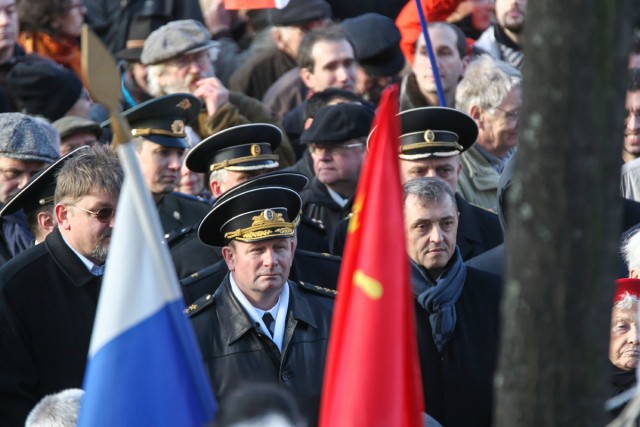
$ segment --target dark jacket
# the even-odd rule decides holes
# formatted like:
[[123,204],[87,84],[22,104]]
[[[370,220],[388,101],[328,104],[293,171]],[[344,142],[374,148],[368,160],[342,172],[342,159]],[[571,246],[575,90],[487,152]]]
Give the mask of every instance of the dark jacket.
[[192,196],[180,193],[172,193],[165,194],[157,204],[158,211],[164,232],[168,233],[179,228],[198,224],[210,210],[210,205]]
[[59,230],[55,229],[43,243],[28,249],[11,260],[0,269],[0,425],[5,427],[23,426],[28,412],[46,395],[68,388],[81,388],[100,287],[101,277],[94,277],[63,240]]
[[234,91],[241,92],[256,99],[261,101],[263,97],[271,85],[275,83],[280,77],[288,71],[297,66],[296,61],[288,55],[275,47],[261,52],[248,58],[231,76],[229,80],[229,89]]
[[228,274],[206,307],[196,311],[192,316],[194,329],[216,398],[220,401],[234,389],[246,383],[261,382],[280,384],[287,387],[297,399],[303,413],[311,419],[311,425],[315,424],[318,415],[328,338],[333,307],[333,298],[316,293],[293,282],[289,282],[290,295],[282,354],[271,340],[262,334],[232,293]]
[[[432,416],[444,426],[457,427],[491,426],[493,383],[493,376],[497,360],[499,337],[499,305],[501,292],[499,277],[467,267],[467,275],[461,295],[455,305],[456,311],[456,323],[454,332],[446,346],[443,354],[439,353],[432,337],[432,332],[428,312],[416,302],[416,315],[418,343],[426,412]],[[412,268],[416,268],[412,262]]]
[[[302,282],[331,290],[336,290],[342,258],[326,254],[322,254],[296,249],[289,275],[289,280],[296,282]],[[204,295],[215,293],[229,270],[224,260],[221,257],[218,261],[186,277],[180,281],[185,303],[189,305]]]
[[327,236],[333,236],[334,231],[340,221],[348,216],[351,210],[352,202],[350,200],[344,208],[340,206],[330,197],[327,187],[316,178],[314,178],[306,189],[300,193],[302,200],[302,213],[308,217],[322,222],[326,228],[327,232]]

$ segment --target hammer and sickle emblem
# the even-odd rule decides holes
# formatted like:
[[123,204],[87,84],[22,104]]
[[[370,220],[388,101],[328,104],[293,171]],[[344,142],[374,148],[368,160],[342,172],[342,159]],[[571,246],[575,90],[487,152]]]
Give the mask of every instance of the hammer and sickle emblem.
[[355,286],[359,288],[363,291],[366,296],[374,300],[380,299],[383,293],[383,287],[381,283],[373,278],[369,277],[361,270],[357,270],[355,273],[353,278]]

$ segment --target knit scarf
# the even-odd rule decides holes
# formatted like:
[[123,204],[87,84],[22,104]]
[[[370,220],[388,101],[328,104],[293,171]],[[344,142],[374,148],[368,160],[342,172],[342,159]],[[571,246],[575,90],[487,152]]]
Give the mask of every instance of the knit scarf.
[[444,349],[450,338],[455,328],[456,320],[455,304],[460,296],[466,277],[466,266],[463,261],[458,248],[456,248],[451,266],[439,277],[433,281],[419,265],[412,261],[412,281],[413,291],[417,301],[429,314],[433,338],[439,353],[443,353]]

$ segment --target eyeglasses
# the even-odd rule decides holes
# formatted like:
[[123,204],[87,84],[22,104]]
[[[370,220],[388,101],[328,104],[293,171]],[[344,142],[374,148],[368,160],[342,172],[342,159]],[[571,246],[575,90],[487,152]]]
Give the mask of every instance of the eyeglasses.
[[363,143],[358,142],[358,143],[341,144],[333,145],[313,144],[309,144],[309,150],[311,154],[319,154],[323,149],[328,155],[337,154],[342,154],[348,151],[349,149],[363,146]]
[[111,221],[115,213],[115,209],[110,207],[101,208],[97,211],[92,211],[81,207],[74,204],[73,206],[94,216],[95,216],[98,221],[102,223],[107,223]]
[[206,67],[210,61],[209,53],[205,49],[205,51],[192,54],[188,55],[180,56],[171,60],[167,62],[167,65],[171,65],[177,68],[184,69],[190,67],[194,63],[201,67]]
[[519,109],[513,110],[510,111],[499,107],[495,107],[494,109],[499,110],[505,113],[505,117],[510,121],[514,121],[518,120],[520,112],[520,110]]

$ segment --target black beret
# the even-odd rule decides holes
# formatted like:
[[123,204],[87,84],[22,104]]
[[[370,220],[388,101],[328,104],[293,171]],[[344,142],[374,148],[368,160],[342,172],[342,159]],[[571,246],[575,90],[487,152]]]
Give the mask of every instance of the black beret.
[[445,157],[462,153],[474,144],[478,135],[478,127],[475,121],[470,116],[463,112],[452,108],[442,107],[424,107],[404,111],[399,114],[401,120],[402,134],[400,138],[400,159],[411,160],[430,157]]
[[356,17],[344,20],[341,26],[354,47],[354,53],[359,65],[370,75],[383,77],[396,75],[402,70],[405,64],[405,58],[399,46],[401,35],[393,20],[385,16],[375,13],[367,13]]
[[295,26],[304,24],[311,21],[330,18],[331,14],[331,6],[326,0],[291,0],[286,7],[279,9],[271,9],[270,16],[271,23],[275,26]]
[[370,108],[354,103],[342,103],[321,108],[315,116],[309,128],[302,133],[299,141],[304,144],[314,143],[323,144],[338,144],[356,138],[365,137],[369,134],[374,114]]
[[301,200],[299,194],[291,188],[278,186],[261,186],[249,188],[234,188],[225,193],[225,197],[217,200],[212,209],[202,221],[198,229],[198,237],[203,243],[213,246],[223,246],[234,240],[245,242],[256,242],[276,238],[293,237],[297,219],[301,206]]
[[[189,148],[186,138],[185,128],[196,119],[202,107],[201,101],[191,94],[179,93],[155,98],[134,107],[124,112],[121,116],[127,119],[130,125],[132,136],[139,136],[166,147],[173,148]],[[110,125],[111,120],[107,120],[100,125],[105,127]]]
[[51,165],[34,176],[0,211],[0,216],[4,216],[12,214],[22,209],[27,214],[49,204],[53,204],[56,185],[56,180],[57,174],[68,159],[74,156],[80,151],[89,147],[82,146],[64,156]]
[[186,167],[194,172],[207,173],[215,170],[224,169],[235,171],[246,171],[279,167],[278,156],[273,151],[280,145],[282,138],[282,133],[279,128],[271,124],[259,123],[235,126],[216,133],[203,140],[188,153],[185,160]]
[[36,116],[40,115],[52,122],[64,116],[79,99],[83,88],[82,83],[74,72],[52,61],[41,59],[34,60],[30,59],[18,62],[7,75],[7,85],[17,99],[19,105],[24,108],[25,113]]

